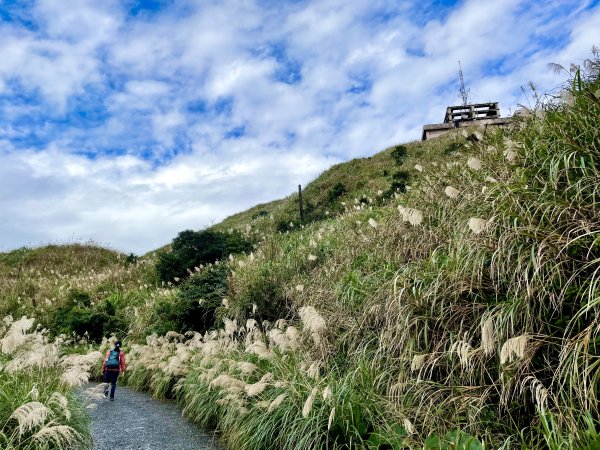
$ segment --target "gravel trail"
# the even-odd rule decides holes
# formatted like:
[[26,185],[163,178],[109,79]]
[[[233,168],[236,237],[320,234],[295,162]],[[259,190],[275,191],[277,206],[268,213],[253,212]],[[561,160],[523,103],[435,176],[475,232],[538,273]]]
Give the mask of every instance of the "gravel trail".
[[104,400],[97,401],[97,407],[89,411],[92,421],[91,428],[94,445],[93,450],[217,450],[221,448],[215,439],[192,423],[186,421],[175,403],[155,400],[148,395],[118,385],[114,401]]

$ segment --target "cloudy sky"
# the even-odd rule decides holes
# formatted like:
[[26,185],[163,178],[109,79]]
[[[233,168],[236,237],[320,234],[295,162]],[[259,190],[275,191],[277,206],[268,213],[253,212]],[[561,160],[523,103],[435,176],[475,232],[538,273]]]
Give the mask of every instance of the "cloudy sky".
[[533,80],[541,91],[550,90],[566,78],[547,69],[547,63],[580,63],[589,56],[592,45],[600,45],[600,9],[598,0],[161,0],[0,0],[0,251],[42,244],[92,240],[125,252],[141,254],[169,242],[181,229],[199,229],[255,204],[286,196],[333,164],[377,152],[389,146],[420,138],[422,124],[442,121],[446,105],[459,104],[457,72],[460,59],[473,102],[499,101],[504,116],[528,100],[520,88]]

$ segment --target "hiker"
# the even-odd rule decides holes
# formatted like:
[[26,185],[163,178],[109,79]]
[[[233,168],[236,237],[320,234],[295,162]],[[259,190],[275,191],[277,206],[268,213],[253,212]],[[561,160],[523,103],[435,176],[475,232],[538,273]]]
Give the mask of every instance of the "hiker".
[[102,371],[103,371],[103,380],[106,384],[104,393],[105,397],[108,397],[109,389],[108,382],[111,386],[110,391],[110,400],[114,402],[114,396],[116,388],[117,379],[121,371],[125,374],[126,366],[124,352],[121,351],[121,342],[116,340],[113,350],[108,350],[104,359]]

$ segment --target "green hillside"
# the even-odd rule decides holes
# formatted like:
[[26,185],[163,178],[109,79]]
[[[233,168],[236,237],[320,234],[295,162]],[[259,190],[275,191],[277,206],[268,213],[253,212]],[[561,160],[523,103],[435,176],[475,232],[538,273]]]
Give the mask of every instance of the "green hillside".
[[[181,233],[170,246],[139,259],[90,246],[56,246],[22,250],[0,255],[0,313],[32,316],[50,331],[42,333],[8,318],[0,327],[1,366],[27,367],[17,372],[23,377],[42,369],[31,354],[34,343],[49,343],[62,332],[60,354],[89,352],[105,344],[95,330],[125,338],[130,366],[126,382],[159,398],[176,398],[186,416],[203,427],[221,431],[224,444],[230,449],[517,449],[600,449],[600,325],[599,318],[600,228],[600,90],[598,54],[553,96],[507,129],[455,131],[442,138],[392,147],[370,157],[336,165],[308,184],[303,192],[308,216],[300,224],[295,195],[236,214],[209,230]],[[0,443],[21,438],[9,408],[0,409]],[[179,277],[157,268],[192,260]],[[0,372],[0,394],[11,380]],[[25,391],[15,402],[27,402]],[[193,259],[201,253],[213,259]]]
[[464,136],[451,135],[441,139],[424,142],[412,142],[407,144],[394,146],[366,158],[358,158],[333,166],[303,188],[303,201],[305,220],[301,223],[300,218],[297,192],[283,199],[255,206],[245,211],[229,217],[211,228],[224,231],[232,229],[246,230],[249,225],[255,233],[268,233],[290,231],[300,226],[337,216],[353,208],[355,204],[381,205],[396,193],[400,194],[405,191],[402,185],[410,186],[411,182],[418,179],[420,172],[414,167],[425,159],[442,163],[449,161],[458,154],[464,142]]

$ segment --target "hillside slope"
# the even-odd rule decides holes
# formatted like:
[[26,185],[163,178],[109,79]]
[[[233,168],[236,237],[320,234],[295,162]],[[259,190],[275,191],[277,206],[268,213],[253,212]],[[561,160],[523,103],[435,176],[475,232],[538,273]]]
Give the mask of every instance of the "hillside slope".
[[[409,173],[408,187],[391,186],[392,180],[376,175],[392,161],[391,149],[357,164],[371,177],[353,183],[347,193],[332,200],[329,193],[351,171],[353,162],[333,168],[306,188],[306,197],[331,215],[287,231],[278,225],[294,218],[295,198],[260,206],[226,220],[220,227],[242,229],[261,243],[254,253],[219,263],[229,268],[228,291],[216,313],[225,327],[191,339],[174,335],[149,340],[148,345],[136,346],[135,384],[159,395],[178,395],[186,413],[200,424],[221,429],[230,448],[484,448],[598,448],[600,444],[597,403],[600,388],[598,294],[600,211],[597,200],[600,183],[600,88],[597,59],[585,74],[579,70],[562,95],[506,130],[489,133],[456,134],[428,143],[409,144],[406,158],[394,170]],[[159,376],[150,369],[158,357],[166,367]],[[193,286],[197,274],[185,282]]]
[[[219,429],[231,449],[398,449],[565,448],[595,449],[600,447],[598,396],[600,392],[600,248],[600,107],[599,54],[582,70],[578,70],[558,96],[505,130],[453,132],[441,139],[390,148],[374,156],[337,165],[305,187],[305,199],[311,205],[306,222],[299,225],[294,196],[254,208],[226,219],[215,230],[239,229],[255,242],[254,251],[190,269],[188,277],[161,285],[154,277],[152,257],[128,265],[121,256],[94,249],[101,271],[89,266],[82,273],[63,267],[57,276],[52,268],[28,265],[18,254],[2,255],[5,289],[15,310],[39,313],[30,298],[47,291],[55,297],[42,317],[55,317],[52,326],[74,326],[115,310],[127,323],[102,322],[105,330],[129,331],[130,368],[127,382],[156,396],[177,398],[186,415],[204,427]],[[25,270],[16,284],[13,271],[20,264]],[[34,294],[20,294],[26,283],[33,283]]]
[[283,232],[292,230],[300,226],[339,215],[358,203],[379,204],[393,196],[395,192],[400,193],[404,192],[403,185],[409,185],[419,174],[419,163],[426,159],[442,162],[448,160],[448,156],[455,156],[460,149],[464,138],[451,135],[441,139],[424,142],[413,142],[403,145],[394,146],[366,158],[357,158],[331,167],[303,188],[303,200],[305,219],[302,224],[300,218],[297,192],[285,198],[256,206],[227,218],[219,224],[214,225],[212,229],[224,231],[231,229],[246,231],[249,225],[256,232],[269,234],[276,231]]

